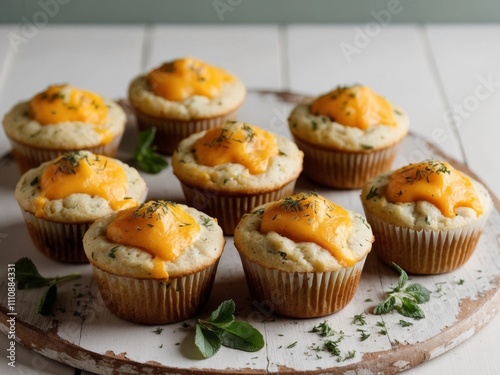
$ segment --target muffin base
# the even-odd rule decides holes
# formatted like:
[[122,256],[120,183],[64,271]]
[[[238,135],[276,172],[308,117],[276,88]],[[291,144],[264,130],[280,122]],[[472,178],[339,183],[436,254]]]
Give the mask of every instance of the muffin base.
[[457,269],[467,262],[473,254],[488,216],[483,214],[475,223],[463,228],[452,229],[447,231],[421,230],[415,230],[390,224],[371,214],[365,207],[364,209],[367,220],[371,226],[376,240],[373,245],[374,251],[383,262],[391,266],[393,262],[409,273],[416,274],[440,274],[450,272]]
[[32,214],[23,210],[23,216],[33,243],[38,250],[46,256],[55,261],[66,263],[79,263],[77,264],[89,263],[85,254],[82,241],[84,235],[92,223],[91,222],[81,223],[66,223],[54,222],[39,218]]
[[191,134],[223,125],[227,120],[235,120],[237,116],[237,112],[238,108],[226,114],[209,118],[186,120],[180,120],[160,118],[149,115],[135,108],[137,123],[140,132],[153,127],[157,128],[157,132],[153,143],[157,148],[159,153],[170,155],[174,152],[179,142]]
[[93,273],[103,301],[112,313],[125,320],[137,323],[148,324],[167,324],[187,319],[195,315],[206,302],[211,292],[218,264],[218,260],[213,264],[199,272],[184,276],[167,280],[153,279],[138,279],[115,275],[100,269],[93,264]]
[[269,269],[251,261],[240,255],[251,297],[261,302],[265,301],[272,309],[272,313],[294,318],[311,318],[329,315],[341,310],[350,302],[354,295],[360,278],[366,257],[352,267],[330,272],[286,272],[274,269]]
[[233,235],[236,227],[239,221],[244,214],[249,212],[254,208],[265,203],[275,201],[292,194],[294,190],[296,178],[278,189],[260,192],[255,194],[232,194],[195,187],[181,183],[182,190],[186,199],[187,205],[194,207],[212,217],[216,218],[225,235]]
[[311,180],[326,186],[341,189],[355,189],[360,188],[370,179],[390,169],[397,153],[399,142],[393,145],[382,149],[363,152],[344,151],[340,150],[322,148],[304,141],[294,136],[294,139],[299,148],[304,152],[304,166],[303,173]]
[[9,138],[15,160],[19,170],[23,173],[32,168],[38,167],[41,163],[52,160],[65,153],[68,152],[83,150],[87,150],[97,155],[101,155],[111,157],[115,157],[119,147],[123,133],[121,133],[115,137],[112,141],[106,144],[82,149],[45,149],[29,146]]

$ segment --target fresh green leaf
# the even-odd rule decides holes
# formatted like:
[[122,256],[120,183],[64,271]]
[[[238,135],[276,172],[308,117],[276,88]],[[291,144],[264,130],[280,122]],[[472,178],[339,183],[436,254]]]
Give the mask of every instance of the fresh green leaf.
[[50,283],[50,280],[45,278],[41,276],[31,259],[25,257],[20,259],[15,263],[16,271],[16,277],[18,284],[19,289],[30,288],[35,288],[47,285]]
[[50,284],[50,285],[46,290],[42,296],[39,302],[38,311],[37,309],[38,314],[45,316],[47,316],[51,313],[56,300],[57,294],[57,286],[55,282],[54,282]]
[[246,351],[259,351],[264,345],[264,339],[261,333],[247,322],[234,321],[235,304],[232,300],[228,300],[221,303],[218,308],[211,313],[208,320],[204,320],[198,319],[196,323],[195,343],[202,355],[206,358],[213,356],[219,350],[221,345],[231,348]]
[[398,285],[395,291],[399,291],[399,290],[403,289],[408,280],[408,276],[406,272],[396,264],[394,263],[393,262],[393,267],[397,269],[400,274],[398,282]]
[[396,303],[396,300],[394,296],[391,296],[376,306],[374,310],[374,314],[379,315],[387,313],[393,310]]
[[405,290],[405,291],[413,297],[416,301],[419,304],[428,302],[430,299],[430,291],[421,285],[421,284],[416,283],[408,286]]
[[264,339],[261,333],[251,325],[245,322],[234,321],[229,326],[225,327],[221,336],[223,345],[227,347],[250,352],[258,351],[264,347]]
[[196,327],[195,340],[195,344],[204,358],[209,358],[216,354],[221,347],[222,341],[219,335],[213,331],[201,325],[197,324]]
[[209,318],[209,322],[219,325],[227,325],[231,324],[234,320],[235,305],[232,300],[227,300],[222,302],[217,309],[212,312]]
[[48,288],[41,297],[37,310],[40,315],[49,315],[55,302],[57,294],[57,285],[67,281],[75,279],[80,277],[80,274],[69,274],[61,277],[57,276],[52,278],[48,278],[44,277],[38,272],[37,268],[31,259],[25,257],[20,259],[16,263],[16,277],[19,289],[30,288],[39,288],[44,286],[48,286]]
[[156,174],[160,172],[168,166],[168,163],[166,159],[156,152],[156,147],[152,145],[157,131],[155,127],[152,127],[143,131],[139,135],[139,142],[134,152],[133,156],[133,160],[135,160],[140,168],[147,173]]
[[416,319],[420,319],[425,318],[425,315],[423,311],[414,300],[407,298],[403,297],[401,300],[401,306],[397,307],[396,308],[398,312],[402,315]]

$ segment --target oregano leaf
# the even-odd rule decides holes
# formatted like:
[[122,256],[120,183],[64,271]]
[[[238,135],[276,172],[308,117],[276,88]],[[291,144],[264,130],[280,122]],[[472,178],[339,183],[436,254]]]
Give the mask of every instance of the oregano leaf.
[[222,343],[224,346],[240,350],[251,352],[257,351],[263,348],[264,344],[264,338],[260,332],[248,323],[235,321],[225,328],[221,335]]
[[52,282],[46,290],[42,296],[39,302],[38,311],[37,311],[40,315],[47,316],[51,313],[56,300],[57,294],[57,286],[55,282]]
[[219,335],[210,329],[203,326],[199,324],[196,324],[195,340],[195,344],[204,358],[209,358],[216,354],[221,347],[222,341]]

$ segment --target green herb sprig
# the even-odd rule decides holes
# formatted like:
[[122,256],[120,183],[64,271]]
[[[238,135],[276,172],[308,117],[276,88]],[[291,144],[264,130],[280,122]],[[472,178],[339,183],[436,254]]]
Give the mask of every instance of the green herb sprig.
[[16,263],[16,277],[19,289],[39,288],[42,287],[47,286],[47,288],[41,297],[38,306],[37,313],[47,317],[51,312],[55,303],[57,295],[57,285],[65,282],[79,278],[81,274],[71,274],[63,276],[59,276],[48,278],[41,276],[32,260],[26,257],[19,259]]
[[156,134],[156,128],[152,127],[148,129],[143,131],[139,135],[139,142],[137,146],[133,155],[133,160],[137,162],[138,166],[145,172],[153,174],[156,174],[160,172],[164,169],[168,167],[168,163],[166,159],[162,156],[156,152],[156,147],[152,145],[154,139]]
[[231,300],[226,300],[215,310],[211,314],[207,320],[198,319],[196,323],[195,344],[204,358],[209,358],[216,354],[222,345],[231,348],[251,352],[258,351],[264,347],[264,339],[262,335],[258,330],[248,323],[234,320],[235,303]]
[[398,285],[389,292],[387,294],[387,298],[376,306],[374,310],[375,315],[385,314],[395,310],[403,316],[419,319],[425,318],[425,313],[418,305],[428,302],[430,298],[430,291],[418,283],[406,285],[408,279],[408,275],[404,270],[394,263],[393,262],[393,267],[400,273]]

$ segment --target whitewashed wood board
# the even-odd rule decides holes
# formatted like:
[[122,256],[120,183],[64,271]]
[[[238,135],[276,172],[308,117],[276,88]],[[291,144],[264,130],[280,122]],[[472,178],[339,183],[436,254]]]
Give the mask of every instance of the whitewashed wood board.
[[[461,269],[445,275],[412,277],[412,281],[419,282],[432,291],[431,301],[423,306],[427,318],[416,321],[394,314],[379,316],[372,315],[371,310],[397,282],[397,273],[377,260],[373,253],[369,256],[356,294],[350,304],[340,312],[323,318],[296,320],[272,315],[272,305],[256,303],[249,298],[242,268],[231,238],[228,238],[209,303],[197,317],[183,322],[162,326],[162,334],[155,334],[156,327],[125,322],[111,314],[104,305],[93,281],[89,265],[66,265],[53,262],[36,251],[31,242],[12,194],[18,174],[13,161],[5,160],[0,165],[0,196],[3,213],[12,219],[0,228],[2,259],[7,265],[26,255],[35,261],[43,275],[59,275],[71,272],[81,272],[82,278],[60,288],[56,309],[50,318],[36,315],[37,302],[42,290],[18,290],[16,297],[17,324],[16,331],[19,341],[40,354],[75,367],[100,374],[125,373],[176,373],[186,374],[209,373],[237,373],[246,374],[287,372],[305,374],[335,373],[378,374],[394,374],[436,357],[466,340],[492,319],[500,305],[500,221],[498,201],[473,257]],[[266,347],[257,353],[247,353],[224,348],[213,358],[202,360],[193,344],[195,318],[205,317],[222,301],[231,298],[237,303],[237,319],[248,321],[264,333]],[[297,95],[252,92],[241,111],[241,119],[280,133],[288,134],[285,124],[286,115]],[[149,197],[184,201],[179,185],[170,168],[158,175],[144,175],[150,187]],[[301,191],[313,189],[344,206],[362,212],[358,190],[342,191],[324,189],[300,177],[296,190]],[[395,166],[409,162],[416,150],[428,157],[448,158],[421,137],[410,134],[402,145]],[[322,344],[322,339],[310,330],[326,320],[337,332],[342,331],[345,336],[339,345],[340,357],[314,349]],[[6,267],[0,270],[0,329],[5,333],[7,329]],[[129,160],[137,133],[131,123],[118,157]],[[366,326],[352,324],[353,316],[365,314]],[[365,330],[371,337],[361,342],[359,329]],[[413,322],[412,327],[400,327],[399,319]],[[344,360],[349,351],[355,351],[353,358]],[[381,334],[381,324],[385,325],[388,334]]]

